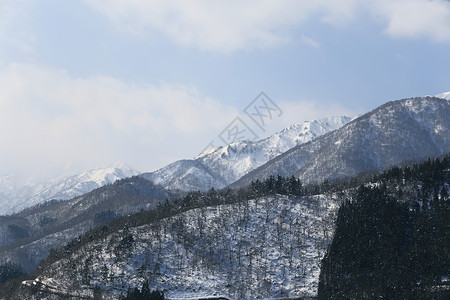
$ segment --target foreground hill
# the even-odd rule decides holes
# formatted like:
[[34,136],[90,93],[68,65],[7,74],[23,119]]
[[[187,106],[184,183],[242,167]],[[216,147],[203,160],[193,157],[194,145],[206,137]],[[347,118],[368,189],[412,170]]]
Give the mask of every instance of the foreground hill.
[[339,210],[336,232],[331,245],[323,261],[320,279],[319,299],[450,299],[450,200],[449,196],[450,182],[450,155],[441,159],[429,160],[421,164],[392,169],[377,177],[372,184],[361,186],[350,201],[346,201]]
[[337,130],[324,135],[308,143],[300,145],[280,155],[246,175],[229,187],[236,188],[245,186],[256,180],[278,175],[287,176],[293,175],[299,177],[304,183],[318,182],[346,177],[352,177],[364,172],[370,172],[382,170],[405,161],[418,161],[427,157],[438,157],[450,151],[450,101],[444,98],[430,97],[421,97],[389,102],[370,112],[359,117]]
[[26,295],[41,299],[55,299],[55,294],[91,298],[95,287],[100,288],[105,299],[116,299],[130,288],[140,287],[147,280],[152,288],[160,289],[169,297],[201,297],[216,294],[226,295],[234,299],[249,299],[275,297],[294,297],[315,295],[317,291],[320,261],[332,237],[334,216],[340,201],[334,194],[302,197],[275,195],[248,200],[245,192],[238,193],[210,191],[206,194],[190,194],[178,202],[164,206],[153,212],[144,212],[93,231],[73,241],[40,264],[36,279],[25,282],[22,291]]

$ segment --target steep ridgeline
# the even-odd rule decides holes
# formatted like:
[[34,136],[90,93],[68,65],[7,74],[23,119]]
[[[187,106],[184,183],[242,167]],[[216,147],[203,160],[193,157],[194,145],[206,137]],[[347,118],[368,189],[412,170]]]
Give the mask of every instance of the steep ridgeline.
[[188,191],[198,190],[205,191],[212,187],[217,188],[222,188],[237,180],[249,172],[284,152],[296,146],[312,140],[326,133],[337,129],[349,122],[352,119],[348,117],[331,117],[324,119],[311,121],[293,125],[274,135],[259,141],[253,142],[244,141],[235,143],[213,150],[209,150],[193,160],[180,160],[154,172],[142,174],[141,176],[146,179],[170,189]]
[[207,193],[192,193],[180,200],[163,206],[155,211],[142,212],[127,219],[122,219],[97,229],[71,242],[61,250],[52,253],[38,268],[37,278],[22,284],[22,292],[30,299],[49,299],[56,294],[63,296],[92,297],[96,287],[103,295],[103,299],[119,299],[120,294],[126,294],[129,288],[141,287],[146,280],[151,288],[163,291],[168,298],[202,298],[214,295],[224,295],[232,299],[246,299],[314,296],[317,292],[320,262],[331,240],[335,213],[341,200],[334,194],[301,197],[277,195],[248,199],[250,193],[212,190]]
[[111,167],[99,169],[90,170],[74,176],[44,181],[38,182],[31,181],[25,184],[20,184],[20,179],[16,176],[8,176],[0,177],[0,215],[11,214],[32,206],[46,201],[55,199],[60,200],[68,200],[91,191],[102,186],[113,183],[117,180],[134,176],[140,173],[125,164],[118,162]]
[[450,299],[450,200],[449,196],[450,182],[450,155],[441,159],[429,160],[420,164],[391,169],[380,176],[372,183],[361,186],[354,196],[340,207],[337,222],[337,226],[332,243],[323,261],[320,278],[319,299]]
[[0,216],[0,264],[10,263],[19,264],[26,272],[33,272],[39,261],[48,255],[50,249],[60,247],[72,239],[90,229],[126,215],[137,212],[142,209],[151,209],[156,207],[158,203],[164,202],[166,198],[173,198],[164,188],[156,186],[152,183],[142,178],[132,177],[100,188],[71,200],[61,201],[51,201],[26,209],[19,213],[8,216]]
[[354,120],[337,130],[324,135],[311,142],[297,146],[273,159],[245,176],[229,187],[236,188],[245,186],[258,179],[281,175],[286,177],[292,175],[297,176],[305,183],[320,182],[324,180],[355,176],[363,172],[382,170],[405,161],[418,161],[427,157],[437,157],[450,151],[450,101],[442,98],[432,97],[421,97],[389,102],[370,112]]
[[435,97],[444,99],[449,100],[450,100],[450,92],[446,92],[444,93],[438,94],[433,97]]

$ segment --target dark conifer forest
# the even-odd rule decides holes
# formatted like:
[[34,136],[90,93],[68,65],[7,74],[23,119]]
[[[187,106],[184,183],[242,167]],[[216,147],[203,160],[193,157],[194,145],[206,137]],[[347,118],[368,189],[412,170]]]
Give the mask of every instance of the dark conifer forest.
[[345,201],[339,209],[334,239],[322,263],[319,287],[319,299],[450,299],[450,213],[450,203],[448,190],[450,178],[450,160],[447,156],[441,159],[428,160],[420,164],[393,168],[375,177],[372,184],[361,185],[352,198]]

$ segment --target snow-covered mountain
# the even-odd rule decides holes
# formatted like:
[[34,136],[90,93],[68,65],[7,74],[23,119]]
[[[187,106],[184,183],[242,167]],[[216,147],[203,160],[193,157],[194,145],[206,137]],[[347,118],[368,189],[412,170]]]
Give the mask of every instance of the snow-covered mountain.
[[449,92],[445,92],[440,94],[435,95],[434,97],[440,98],[448,100],[450,100],[450,90]]
[[86,171],[80,174],[68,177],[38,182],[29,182],[23,185],[17,176],[8,176],[0,177],[0,215],[13,213],[23,209],[52,199],[67,200],[89,192],[104,185],[113,183],[117,180],[137,175],[140,173],[124,163],[119,162],[110,167]]
[[121,217],[144,210],[154,209],[160,204],[175,197],[172,193],[140,177],[131,177],[114,182],[72,199],[59,202],[48,202],[28,208],[18,213],[8,216],[0,216],[0,266],[6,262],[14,262],[28,272],[32,273],[39,262],[49,254],[50,249],[55,249],[64,245],[71,240],[90,229],[104,224]]
[[349,122],[351,118],[343,116],[310,121],[293,125],[267,138],[254,142],[246,141],[238,142],[212,150],[203,153],[193,160],[183,160],[177,161],[159,170],[141,175],[144,178],[169,189],[177,189],[185,191],[198,190],[207,190],[212,187],[217,188],[222,188],[237,180],[244,175],[286,151],[296,146],[310,141],[324,134],[337,129]]
[[[262,198],[254,198],[256,184],[248,186],[252,181],[264,179],[272,175],[297,176],[305,183],[352,176],[381,169],[407,161],[418,161],[427,157],[436,157],[450,152],[450,103],[445,92],[439,97],[420,97],[389,102],[353,120],[337,118],[335,122],[320,120],[292,126],[273,136],[257,142],[241,142],[203,153],[195,159],[176,162],[160,170],[103,187],[88,194],[60,203],[30,208],[17,215],[0,217],[0,258],[33,267],[54,248],[77,236],[61,250],[55,251],[39,265],[36,278],[23,284],[24,294],[41,289],[42,294],[36,294],[30,299],[53,299],[52,295],[92,298],[96,287],[102,289],[103,299],[116,299],[129,288],[140,287],[146,279],[153,288],[164,290],[169,297],[202,297],[217,293],[235,299],[261,299],[315,296],[321,259],[334,233],[334,216],[342,199],[350,199],[352,192],[344,186],[341,192],[301,197],[265,194]],[[247,173],[230,187],[248,187],[243,190],[209,191],[205,193],[192,193],[178,199],[163,187],[149,182],[145,178],[165,187],[188,190],[222,186]],[[126,217],[86,233],[88,229],[120,216]],[[148,209],[136,215],[128,215],[141,209]]]
[[354,120],[337,130],[324,135],[311,142],[295,147],[263,165],[243,177],[230,186],[234,188],[245,186],[258,179],[262,179],[272,175],[297,176],[304,182],[319,182],[323,180],[355,176],[363,172],[382,170],[405,161],[417,161],[427,157],[436,157],[450,152],[450,101],[442,98],[449,93],[441,94],[441,98],[433,97],[421,97],[389,102],[370,112]]

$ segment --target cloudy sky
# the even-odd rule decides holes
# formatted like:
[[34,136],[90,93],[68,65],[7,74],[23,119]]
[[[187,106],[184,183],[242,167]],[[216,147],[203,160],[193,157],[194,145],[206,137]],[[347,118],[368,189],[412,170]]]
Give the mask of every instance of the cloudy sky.
[[[0,0],[0,175],[15,174],[26,176],[58,176],[110,165],[117,161],[122,161],[141,171],[151,171],[177,159],[194,157],[212,141],[219,146],[218,135],[238,116],[262,138],[291,124],[333,115],[353,115],[365,112],[391,100],[450,91],[450,2],[442,0],[339,0],[220,1],[61,0]],[[243,111],[261,91],[265,92],[284,113],[267,121],[263,129],[256,127]]]

